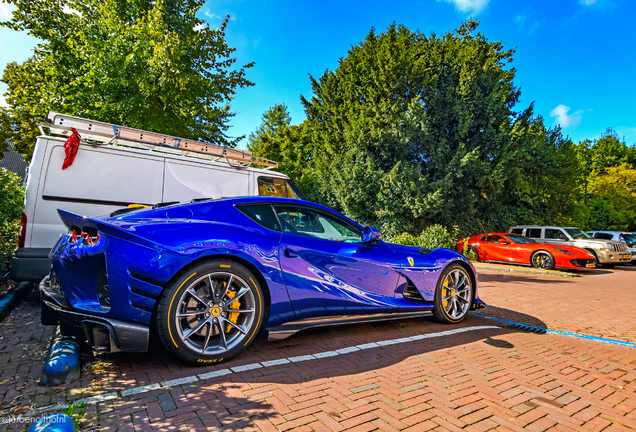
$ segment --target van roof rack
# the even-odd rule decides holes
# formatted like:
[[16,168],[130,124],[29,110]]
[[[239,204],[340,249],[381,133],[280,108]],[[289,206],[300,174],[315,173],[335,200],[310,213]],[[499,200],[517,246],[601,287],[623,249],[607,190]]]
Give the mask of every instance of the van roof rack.
[[252,165],[263,167],[267,169],[278,168],[278,162],[256,156],[252,152],[230,148],[200,141],[191,140],[98,121],[53,112],[49,112],[45,122],[39,123],[40,131],[45,134],[43,127],[49,128],[50,133],[66,136],[70,136],[71,128],[75,128],[83,139],[108,145],[117,145],[203,159],[226,163],[237,168],[248,167]]

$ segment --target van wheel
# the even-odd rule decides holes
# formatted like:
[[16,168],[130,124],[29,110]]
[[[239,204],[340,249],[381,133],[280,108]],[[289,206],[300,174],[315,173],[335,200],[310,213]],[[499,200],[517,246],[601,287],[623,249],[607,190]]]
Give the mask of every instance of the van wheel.
[[531,257],[531,263],[533,267],[546,270],[553,270],[555,267],[555,262],[553,256],[549,252],[545,251],[536,251]]
[[156,319],[158,334],[162,342],[171,353],[187,363],[198,365],[206,365],[227,361],[239,354],[253,341],[264,320],[263,292],[254,275],[245,267],[233,261],[216,260],[199,264],[178,277],[163,291],[159,301]]
[[472,281],[467,271],[462,265],[456,264],[450,264],[442,273],[438,281],[435,294],[433,314],[436,321],[443,323],[457,323],[463,320],[469,310],[473,300],[473,292]]

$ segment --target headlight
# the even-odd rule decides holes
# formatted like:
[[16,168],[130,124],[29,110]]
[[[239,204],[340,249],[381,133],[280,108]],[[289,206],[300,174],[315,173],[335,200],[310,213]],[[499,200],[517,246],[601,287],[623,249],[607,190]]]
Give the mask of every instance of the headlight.
[[575,256],[576,256],[576,255],[564,249],[558,248],[553,248],[556,250],[568,255]]

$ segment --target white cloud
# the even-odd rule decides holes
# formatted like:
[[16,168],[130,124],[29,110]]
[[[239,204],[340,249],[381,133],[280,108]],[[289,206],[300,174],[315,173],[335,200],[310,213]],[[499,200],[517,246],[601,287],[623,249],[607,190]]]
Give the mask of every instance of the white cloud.
[[471,12],[476,14],[482,11],[488,4],[489,0],[443,0],[446,2],[455,4],[457,10],[464,13]]
[[200,31],[206,27],[206,24],[199,24],[194,27],[194,31]]
[[[223,16],[217,15],[213,13],[208,9],[209,10],[204,11],[204,15],[209,18],[212,19],[224,20],[226,18]],[[237,19],[233,16],[230,16],[230,21],[234,21]]]
[[555,125],[558,124],[562,127],[574,127],[579,125],[581,121],[582,114],[585,110],[579,110],[569,115],[570,107],[561,104],[556,107],[550,112],[550,117],[556,117],[554,123]]
[[10,20],[12,17],[12,13],[17,9],[16,6],[2,2],[0,2],[0,19],[5,20]]
[[580,3],[584,5],[591,5],[595,3],[596,3],[597,0],[580,0]]
[[0,107],[8,107],[8,105],[4,97],[5,96],[0,95]]

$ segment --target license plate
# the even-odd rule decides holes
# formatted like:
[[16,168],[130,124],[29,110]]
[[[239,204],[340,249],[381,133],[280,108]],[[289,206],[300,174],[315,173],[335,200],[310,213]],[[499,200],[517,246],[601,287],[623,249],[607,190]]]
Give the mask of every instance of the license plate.
[[624,260],[625,259],[630,259],[630,261],[632,257],[631,254],[625,254],[627,255],[623,255]]
[[588,268],[594,268],[595,266],[595,264],[593,263],[587,263],[586,266]]

